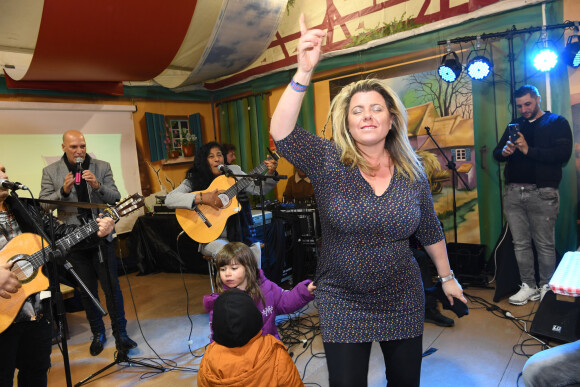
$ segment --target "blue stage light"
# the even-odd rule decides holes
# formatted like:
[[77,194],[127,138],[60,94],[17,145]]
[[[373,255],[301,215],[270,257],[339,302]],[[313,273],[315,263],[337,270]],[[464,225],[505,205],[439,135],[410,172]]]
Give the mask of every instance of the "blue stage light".
[[550,48],[543,48],[533,57],[533,63],[535,68],[540,71],[545,72],[549,71],[554,68],[558,60],[558,56],[555,51]]
[[492,67],[491,63],[487,57],[483,56],[477,56],[468,62],[466,69],[467,73],[472,79],[476,80],[480,80],[486,78],[489,74]]
[[[452,52],[447,54],[443,57],[441,66],[438,69],[438,73],[441,78],[446,82],[451,83],[455,81],[459,76],[462,70],[462,66],[456,53]],[[447,59],[447,55],[453,54],[453,58]]]
[[[571,35],[568,39],[566,46],[563,53],[563,58],[566,64],[577,69],[580,65],[580,37],[577,35]],[[572,41],[574,37],[577,41],[573,42]]]

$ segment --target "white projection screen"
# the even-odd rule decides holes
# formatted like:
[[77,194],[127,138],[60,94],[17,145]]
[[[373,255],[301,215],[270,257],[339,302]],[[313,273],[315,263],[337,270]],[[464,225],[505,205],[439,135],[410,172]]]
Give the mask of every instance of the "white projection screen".
[[[87,144],[87,152],[94,158],[109,162],[112,168],[115,182],[123,198],[134,193],[141,192],[132,112],[136,109],[134,105],[104,105],[0,101],[0,162],[6,167],[9,178],[27,185],[37,199],[40,191],[42,168],[62,157],[62,134],[66,131],[72,129],[80,130],[84,134]],[[144,214],[142,209],[121,219],[116,226],[116,233],[125,233],[130,231],[138,216]],[[26,198],[31,195],[26,191],[17,191],[20,197]]]

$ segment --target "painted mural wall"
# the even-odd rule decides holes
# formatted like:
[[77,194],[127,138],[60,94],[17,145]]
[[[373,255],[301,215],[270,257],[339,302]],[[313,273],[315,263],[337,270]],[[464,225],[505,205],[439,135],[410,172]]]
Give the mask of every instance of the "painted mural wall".
[[335,51],[353,46],[365,41],[373,40],[399,32],[471,12],[502,1],[500,0],[358,0],[289,0],[287,11],[274,38],[265,52],[252,64],[240,72],[204,83],[206,88],[213,89],[229,86],[246,79],[290,66],[295,65],[296,48],[300,34],[298,27],[298,20],[301,13],[305,14],[307,24],[309,28],[317,28],[328,31],[324,47],[325,52]]

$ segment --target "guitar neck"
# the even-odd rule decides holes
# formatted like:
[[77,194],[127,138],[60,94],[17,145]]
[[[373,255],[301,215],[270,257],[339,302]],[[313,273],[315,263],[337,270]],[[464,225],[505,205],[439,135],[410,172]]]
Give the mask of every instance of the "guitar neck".
[[[98,231],[99,227],[97,222],[91,219],[88,223],[78,228],[71,234],[58,240],[56,244],[57,249],[65,251],[71,249],[70,248],[88,237],[92,234]],[[31,255],[28,260],[36,270],[47,262],[48,255],[52,250],[51,246],[49,245]]]
[[[70,234],[60,239],[56,243],[56,247],[60,250],[66,251],[99,230],[99,225],[95,219],[91,219],[85,224],[77,228]],[[116,222],[121,217],[127,215],[140,208],[144,205],[144,198],[140,195],[136,193],[119,202],[115,207],[109,207],[103,210],[103,216],[111,218]],[[35,270],[45,264],[48,255],[52,250],[50,245],[29,256],[27,260],[33,266]]]
[[73,246],[85,239],[91,235],[97,232],[99,228],[98,223],[94,220],[90,220],[88,223],[78,228],[72,233],[62,238],[56,242],[57,248],[62,249],[69,250]]
[[[252,178],[248,177],[245,177],[238,180],[237,182],[224,192],[230,199],[232,198],[247,187],[252,183]],[[264,173],[267,169],[267,165],[263,162],[255,168],[249,172],[249,175],[260,174]]]

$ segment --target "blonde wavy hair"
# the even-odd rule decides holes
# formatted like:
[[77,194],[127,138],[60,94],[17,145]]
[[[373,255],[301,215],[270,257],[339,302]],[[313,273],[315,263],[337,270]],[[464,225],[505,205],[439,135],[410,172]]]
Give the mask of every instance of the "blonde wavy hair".
[[349,131],[348,124],[348,114],[351,100],[354,94],[361,92],[377,91],[384,99],[388,110],[392,117],[392,127],[386,138],[385,147],[398,171],[402,172],[413,182],[424,175],[420,159],[414,151],[408,139],[407,128],[407,114],[406,109],[394,91],[388,86],[384,80],[376,79],[364,79],[345,86],[335,97],[331,104],[325,127],[332,119],[332,139],[336,144],[341,152],[341,162],[345,165],[349,165],[353,168],[357,166],[366,174],[373,174],[377,167],[371,166],[362,155]]

